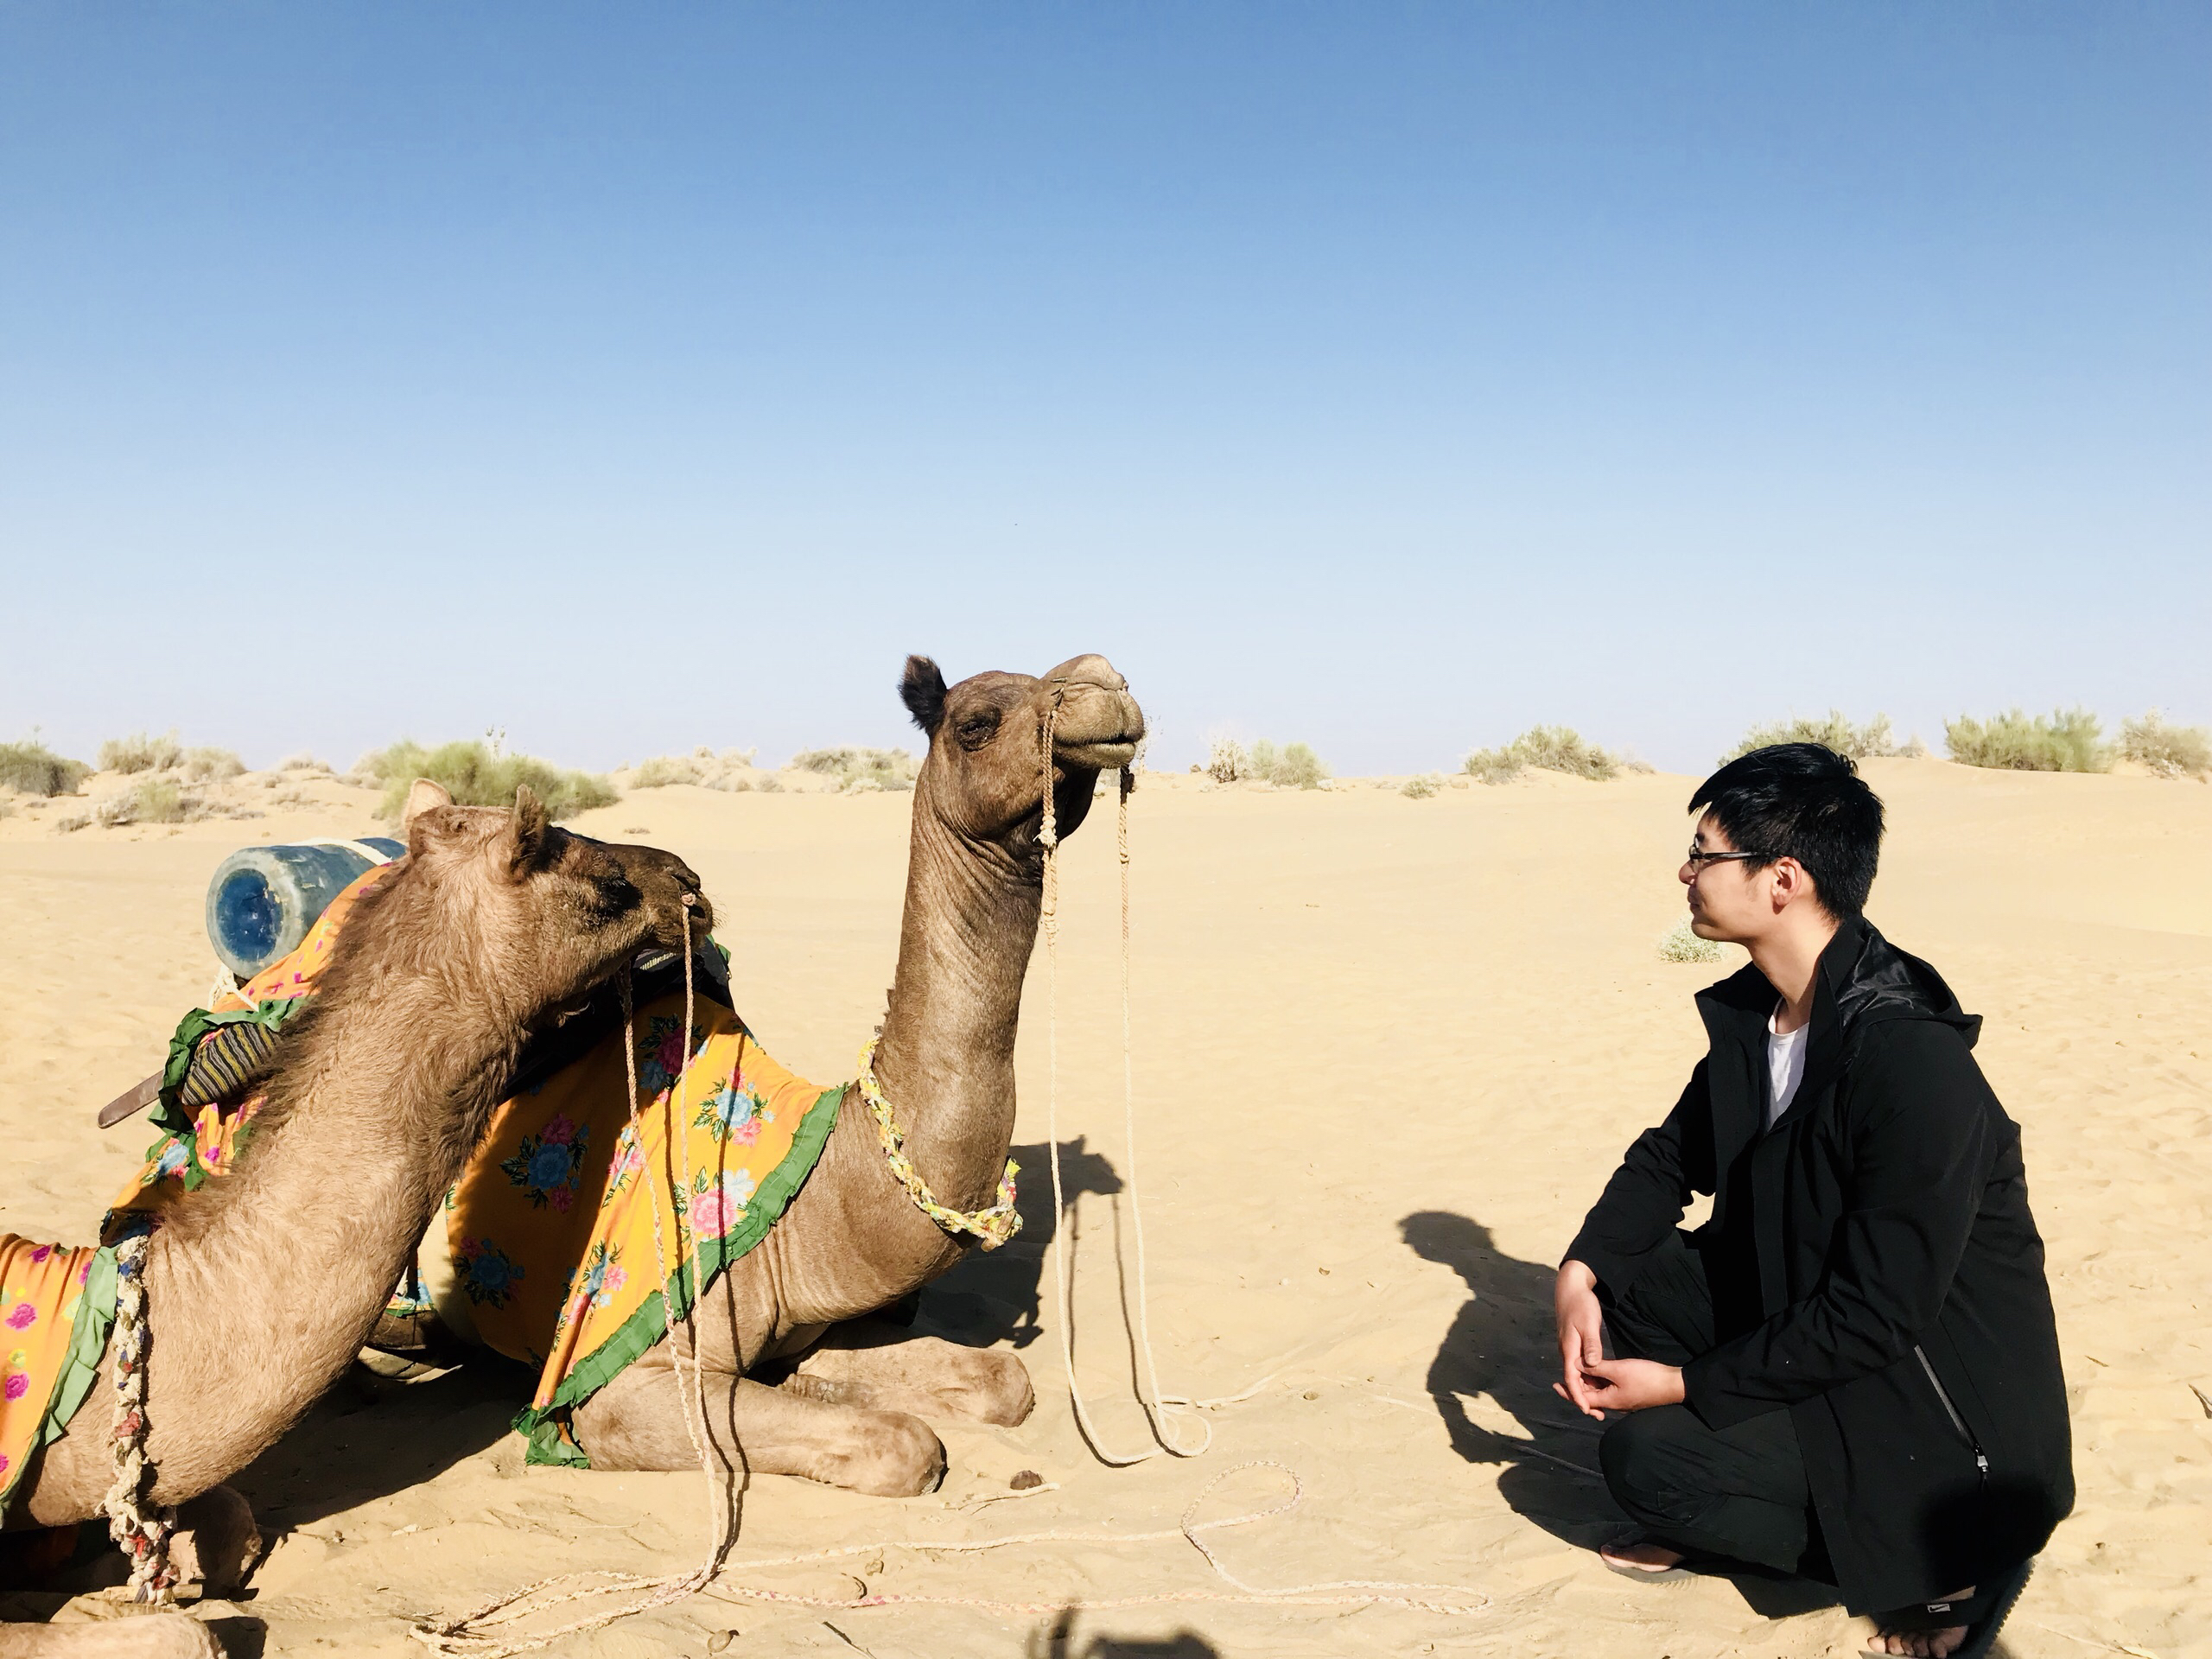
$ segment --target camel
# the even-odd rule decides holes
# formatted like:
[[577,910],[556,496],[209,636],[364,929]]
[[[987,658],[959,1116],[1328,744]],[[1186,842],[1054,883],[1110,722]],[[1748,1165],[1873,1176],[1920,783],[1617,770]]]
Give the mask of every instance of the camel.
[[[893,1178],[871,1115],[849,1090],[817,1164],[779,1222],[707,1291],[692,1324],[662,1339],[574,1411],[573,1427],[594,1468],[632,1471],[697,1469],[670,1344],[697,1344],[714,1449],[728,1468],[797,1476],[876,1495],[912,1496],[935,1488],[945,1471],[944,1448],[925,1419],[938,1417],[1012,1427],[1027,1418],[1035,1396],[1020,1359],[912,1333],[879,1314],[960,1262],[976,1241],[942,1231]],[[1047,717],[1057,832],[1074,832],[1090,810],[1101,771],[1128,766],[1145,731],[1123,677],[1102,657],[1086,654],[1038,677],[988,671],[948,687],[933,661],[909,658],[899,694],[930,745],[914,791],[909,869],[897,970],[873,1068],[917,1168],[941,1204],[968,1211],[990,1204],[1007,1161],[1015,1117],[1014,1050],[1020,993],[1039,921],[1044,851],[1039,841]]]
[[[1102,657],[1086,654],[1037,677],[991,671],[948,687],[933,661],[911,657],[900,684],[902,701],[930,745],[916,782],[901,944],[874,1070],[918,1171],[943,1204],[967,1211],[989,1204],[1004,1168],[1015,1118],[1014,1050],[1020,993],[1039,919],[1044,849],[1039,843],[1046,714],[1052,713],[1052,782],[1058,833],[1072,833],[1090,811],[1100,771],[1128,765],[1145,729],[1124,678]],[[1011,1427],[1027,1417],[1034,1394],[1020,1358],[910,1333],[891,1322],[869,1319],[960,1262],[975,1241],[943,1232],[892,1178],[871,1116],[849,1096],[817,1168],[778,1224],[709,1291],[695,1328],[700,1363],[710,1375],[709,1427],[717,1450],[734,1467],[806,1478],[873,1494],[909,1496],[934,1489],[946,1468],[944,1446],[925,1420],[933,1415]],[[665,1340],[576,1409],[575,1433],[598,1469],[666,1470],[697,1467]],[[779,1385],[746,1376],[766,1362],[797,1360]]]
[[[712,920],[696,874],[675,856],[650,848],[603,845],[554,828],[527,787],[511,810],[455,806],[436,785],[418,782],[408,806],[409,857],[357,906],[309,1008],[288,1027],[247,1153],[232,1173],[175,1198],[143,1257],[149,1346],[145,1441],[154,1503],[179,1506],[181,1565],[215,1595],[234,1586],[258,1557],[259,1541],[245,1501],[221,1483],[271,1445],[344,1373],[385,1310],[389,1292],[500,1100],[527,1037],[650,947],[681,950]],[[55,1527],[97,1517],[115,1474],[109,1432],[113,1395],[96,1386],[28,1477],[9,1515],[10,1525]],[[88,1624],[0,1626],[0,1659],[205,1659],[221,1651],[199,1621],[169,1614]]]

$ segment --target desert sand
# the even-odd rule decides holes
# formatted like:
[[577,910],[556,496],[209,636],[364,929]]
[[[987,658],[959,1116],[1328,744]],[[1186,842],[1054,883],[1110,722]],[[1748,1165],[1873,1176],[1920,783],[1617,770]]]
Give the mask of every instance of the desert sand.
[[[1053,1616],[957,1603],[852,1610],[704,1596],[555,1649],[606,1656],[728,1653],[1001,1656],[1569,1655],[1624,1659],[1847,1653],[1858,1628],[1837,1609],[1750,1581],[1637,1586],[1606,1573],[1589,1551],[1619,1520],[1594,1478],[1594,1433],[1550,1395],[1549,1270],[1624,1144],[1668,1108],[1702,1043],[1690,994],[1733,966],[1667,964],[1654,946],[1681,912],[1674,880],[1691,779],[1667,775],[1448,789],[1425,801],[1366,785],[1300,793],[1203,788],[1198,779],[1146,774],[1133,804],[1135,1062],[1154,1344],[1170,1392],[1249,1399],[1214,1410],[1209,1454],[1109,1469],[1084,1449],[1062,1382],[1043,1247],[1053,1220],[1045,1167],[1046,984],[1039,953],[1021,1033],[1025,1235],[925,1294],[929,1328],[1020,1348],[1040,1403],[1017,1431],[943,1427],[951,1471],[937,1494],[887,1501],[772,1478],[752,1484],[728,1582],[840,1600],[868,1592],[1034,1605],[1230,1590],[1186,1542],[1050,1542],[965,1556],[890,1550],[752,1574],[744,1561],[834,1545],[1167,1529],[1209,1480],[1258,1459],[1295,1469],[1306,1494],[1298,1512],[1210,1539],[1230,1572],[1263,1587],[1338,1578],[1452,1582],[1491,1599],[1469,1618],[1383,1607],[1286,1610],[1199,1600]],[[1999,774],[1904,760],[1869,764],[1894,826],[1870,913],[1895,941],[1934,960],[1985,1026],[1980,1059],[2024,1131],[2071,1390],[2080,1495],[2003,1638],[2012,1656],[2212,1655],[2212,787],[2135,778]],[[408,1655],[407,1623],[576,1567],[675,1571],[701,1548],[696,1478],[526,1469],[505,1424],[529,1380],[488,1362],[408,1384],[350,1381],[239,1481],[277,1541],[248,1598],[202,1610],[246,1652]],[[143,1118],[102,1135],[93,1111],[150,1069],[213,973],[200,907],[212,867],[239,843],[371,830],[369,792],[319,781],[261,819],[54,834],[51,810],[0,819],[0,923],[12,1005],[0,1052],[0,1230],[82,1241],[150,1137]],[[680,851],[709,883],[747,1017],[779,1058],[824,1083],[846,1077],[880,1009],[895,951],[909,796],[719,793],[683,786],[634,793],[576,827]],[[1122,1311],[1135,1270],[1121,1109],[1113,829],[1104,810],[1068,845],[1058,999],[1060,1127],[1074,1140],[1077,1366],[1110,1446],[1146,1445]],[[93,1594],[7,1597],[10,1617],[110,1618],[115,1605]],[[1281,1478],[1264,1467],[1230,1475],[1204,1514],[1226,1514],[1277,1498]],[[1005,1497],[1025,1469],[1055,1486]]]

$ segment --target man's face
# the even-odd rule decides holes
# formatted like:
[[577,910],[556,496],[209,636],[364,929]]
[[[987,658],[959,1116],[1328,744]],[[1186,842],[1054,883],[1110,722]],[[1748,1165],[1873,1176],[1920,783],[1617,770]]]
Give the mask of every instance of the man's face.
[[[1758,934],[1773,921],[1772,868],[1749,873],[1746,861],[1727,860],[1696,863],[1685,860],[1677,878],[1686,886],[1693,931],[1700,938],[1725,942],[1741,942]],[[1693,849],[1700,852],[1738,851],[1709,810],[1700,818],[1693,836]]]

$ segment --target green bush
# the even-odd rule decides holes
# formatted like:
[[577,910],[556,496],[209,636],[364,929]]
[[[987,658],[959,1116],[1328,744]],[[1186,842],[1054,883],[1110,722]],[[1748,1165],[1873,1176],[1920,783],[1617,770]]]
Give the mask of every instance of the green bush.
[[22,742],[0,744],[0,788],[43,797],[73,794],[92,769],[86,764],[58,755],[35,740]]
[[920,763],[904,748],[880,749],[853,746],[840,746],[802,752],[793,756],[789,764],[791,768],[837,777],[847,789],[865,782],[887,790],[911,790]]
[[2108,770],[2113,759],[2111,749],[2101,741],[2101,723],[2092,713],[2078,709],[2031,718],[2017,708],[1985,722],[1964,715],[1946,724],[1946,743],[1951,757],[1961,763],[1979,767],[2028,771],[2091,772]]
[[1528,768],[1565,772],[1594,781],[1608,781],[1629,771],[1649,771],[1650,767],[1589,743],[1569,728],[1535,726],[1500,748],[1475,751],[1465,759],[1463,771],[1487,784],[1504,783]]
[[1694,932],[1689,918],[1686,915],[1658,944],[1657,953],[1661,960],[1678,963],[1700,963],[1719,962],[1723,957],[1723,948],[1716,942],[1703,938]]
[[1408,798],[1416,799],[1431,798],[1439,793],[1441,785],[1433,777],[1418,776],[1409,779],[1402,785],[1399,792]]
[[2124,759],[2144,766],[2160,777],[2205,779],[2212,770],[2212,734],[2203,727],[2180,727],[2166,725],[2159,711],[2154,709],[2139,719],[2123,720],[2120,749]]
[[174,728],[158,739],[140,732],[122,739],[108,740],[101,744],[98,756],[100,769],[127,774],[169,769],[180,765],[184,754]]
[[620,798],[605,778],[560,768],[531,756],[497,753],[480,740],[449,742],[432,750],[407,740],[363,757],[354,770],[384,784],[386,790],[378,814],[387,821],[399,818],[413,780],[424,777],[447,788],[457,804],[512,805],[518,786],[526,784],[537,794],[553,819],[559,820],[588,810],[610,804]]
[[1331,772],[1309,745],[1295,741],[1279,749],[1270,741],[1261,738],[1250,747],[1243,775],[1250,779],[1266,782],[1280,788],[1317,789]]
[[104,826],[117,827],[134,823],[175,823],[193,822],[208,815],[200,799],[184,791],[175,780],[149,778],[123,794],[103,800],[95,810],[94,819]]
[[1817,742],[1853,760],[1923,753],[1916,741],[1902,747],[1894,743],[1889,716],[1880,713],[1863,726],[1853,725],[1840,710],[1831,709],[1824,720],[1796,717],[1783,722],[1751,728],[1731,752],[1720,758],[1723,765],[1759,748],[1791,742]]

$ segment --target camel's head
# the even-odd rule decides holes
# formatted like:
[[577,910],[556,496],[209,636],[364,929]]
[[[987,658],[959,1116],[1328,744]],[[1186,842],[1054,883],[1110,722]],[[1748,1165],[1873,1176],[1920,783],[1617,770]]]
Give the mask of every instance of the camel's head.
[[458,806],[437,784],[418,779],[409,797],[404,819],[410,874],[450,925],[476,945],[479,982],[511,987],[518,1002],[534,1005],[566,1001],[595,986],[650,945],[681,950],[687,940],[696,947],[712,925],[712,913],[696,874],[675,855],[650,847],[603,843],[554,826],[538,798],[527,786],[519,787],[512,809]]
[[1005,672],[979,673],[948,688],[935,662],[920,655],[908,658],[900,689],[905,704],[930,742],[917,787],[930,810],[969,837],[1000,842],[1014,841],[1033,849],[1044,785],[1044,731],[1051,717],[1056,824],[1059,834],[1071,833],[1087,815],[1100,771],[1128,766],[1145,733],[1143,716],[1123,677],[1101,655],[1087,654],[1067,661],[1039,677]]

